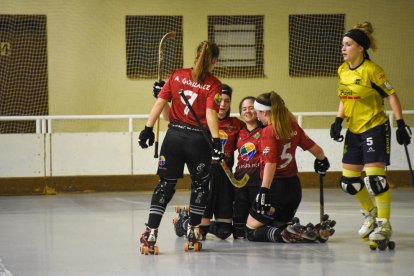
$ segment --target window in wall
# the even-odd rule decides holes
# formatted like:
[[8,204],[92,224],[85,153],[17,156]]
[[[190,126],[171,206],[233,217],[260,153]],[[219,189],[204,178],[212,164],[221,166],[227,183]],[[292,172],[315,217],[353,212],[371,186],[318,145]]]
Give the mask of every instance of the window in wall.
[[264,51],[263,38],[263,24],[264,16],[208,16],[208,36],[209,40],[214,42],[220,47],[220,55],[219,60],[214,70],[214,74],[220,77],[245,78],[256,77],[264,77],[264,60],[263,55]]
[[314,14],[310,15],[289,15],[289,72],[290,76],[295,77],[332,76],[336,76],[338,68],[342,62],[341,47],[342,37],[345,31],[344,23],[345,19],[345,14]]
[[126,46],[127,74],[128,78],[135,79],[156,79],[158,76],[158,54],[159,44],[163,36],[167,33],[172,32],[176,32],[176,38],[166,40],[162,69],[163,80],[176,69],[183,67],[183,59],[182,46],[183,42],[182,29],[182,16],[126,16]]

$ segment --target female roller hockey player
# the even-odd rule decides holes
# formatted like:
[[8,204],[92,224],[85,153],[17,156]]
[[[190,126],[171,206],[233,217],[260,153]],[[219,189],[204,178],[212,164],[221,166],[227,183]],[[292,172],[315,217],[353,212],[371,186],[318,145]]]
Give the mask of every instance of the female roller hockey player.
[[[210,191],[205,211],[200,226],[204,240],[207,233],[211,233],[221,239],[227,239],[233,232],[232,220],[233,214],[234,189],[222,167],[218,167],[211,170]],[[232,93],[232,88],[224,83],[222,86],[222,98],[218,114],[219,120],[219,127],[220,139],[224,150],[224,160],[230,169],[234,163],[234,153],[236,149],[237,141],[237,136],[240,130],[245,125],[242,121],[235,117],[230,117],[230,109]],[[214,221],[210,220],[214,217]]]
[[260,173],[260,143],[261,133],[263,126],[257,117],[257,113],[254,109],[254,102],[256,98],[251,96],[247,96],[240,101],[239,110],[242,119],[245,123],[245,125],[239,132],[237,141],[238,159],[235,174],[235,178],[240,178],[247,173],[250,177],[245,187],[234,189],[234,199],[233,232],[233,238],[245,238],[245,230],[247,218],[250,210],[254,203],[261,184]]
[[[348,124],[344,145],[344,154],[342,160],[342,174],[340,185],[344,192],[354,195],[361,205],[365,220],[358,232],[360,236],[364,238],[368,237],[374,244],[378,241],[384,241],[386,246],[392,234],[390,219],[391,196],[387,180],[385,167],[390,164],[390,127],[388,118],[384,111],[384,98],[387,98],[396,119],[398,127],[396,134],[397,140],[400,145],[409,145],[411,138],[407,131],[403,118],[399,99],[393,87],[386,77],[382,68],[370,60],[367,49],[376,49],[376,44],[372,35],[373,29],[371,23],[366,22],[357,25],[345,34],[342,41],[342,51],[344,62],[338,69],[339,82],[338,95],[340,100],[337,118],[331,126],[330,137],[339,142],[343,140],[341,133],[342,122],[345,118]],[[366,176],[362,181],[361,172],[365,168]],[[370,197],[375,197],[376,206]]]
[[[289,112],[283,100],[277,93],[272,91],[258,96],[254,104],[259,119],[266,127],[262,130],[261,141],[261,174],[262,182],[254,204],[247,219],[246,232],[247,238],[251,241],[274,242],[311,242],[317,239],[326,241],[333,232],[329,227],[330,223],[326,221],[326,227],[302,227],[293,219],[301,201],[302,192],[300,180],[297,175],[298,171],[295,156],[297,146],[312,153],[316,158],[314,165],[316,173],[325,174],[329,167],[329,162],[321,148],[307,136],[301,127],[289,117]],[[291,225],[292,219],[295,223]]]
[[[223,169],[220,167],[213,167],[211,172],[210,189],[205,211],[200,226],[200,230],[203,241],[208,233],[213,234],[221,239],[227,239],[233,232],[232,222],[233,214],[234,189]],[[236,150],[237,136],[244,123],[237,118],[230,116],[230,109],[232,93],[232,88],[226,84],[222,84],[222,96],[218,113],[219,123],[219,132],[220,140],[224,150],[224,160],[230,169],[234,163],[234,151]],[[174,228],[177,236],[182,236],[187,223],[187,216],[186,212],[179,211],[178,219],[174,220],[175,226]],[[214,217],[214,221],[210,220]]]
[[[184,163],[188,168],[191,176],[190,217],[187,232],[188,242],[184,245],[197,251],[202,247],[199,241],[199,225],[204,212],[209,189],[208,184],[210,177],[210,168],[212,163],[219,162],[223,156],[219,134],[217,114],[221,97],[221,82],[211,74],[219,55],[219,49],[216,44],[205,41],[198,45],[194,68],[187,68],[176,70],[169,78],[163,87],[152,109],[144,129],[139,136],[139,144],[142,148],[146,148],[154,143],[153,126],[167,102],[171,101],[171,111],[169,117],[169,127],[161,147],[157,173],[160,178],[159,182],[154,191],[152,198],[147,226],[140,239],[142,253],[158,253],[158,249],[155,245],[159,226],[167,205],[174,195],[177,179],[183,177]],[[203,130],[199,128],[195,119],[191,114],[179,94],[180,89],[184,91],[204,127],[209,129],[213,142],[213,151],[210,150],[210,146],[203,136]]]

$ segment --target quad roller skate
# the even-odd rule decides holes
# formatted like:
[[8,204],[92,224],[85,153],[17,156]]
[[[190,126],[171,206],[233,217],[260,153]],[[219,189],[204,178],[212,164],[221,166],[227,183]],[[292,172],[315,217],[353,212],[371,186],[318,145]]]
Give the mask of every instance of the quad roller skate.
[[332,228],[336,225],[336,220],[330,220],[328,214],[324,214],[322,217],[322,221],[319,223],[315,225],[315,230],[317,234],[317,240],[322,243],[325,243],[329,238],[331,236],[335,233],[335,229]]
[[187,252],[190,250],[199,251],[200,251],[202,247],[202,243],[199,240],[201,239],[201,235],[199,230],[199,226],[193,226],[189,224],[188,225],[187,229],[187,233],[188,243],[187,241],[184,245],[184,251]]
[[376,220],[375,220],[377,216],[377,207],[373,207],[370,211],[361,210],[361,212],[365,219],[364,220],[363,224],[359,230],[358,232],[359,236],[363,239],[368,239],[369,236],[371,232],[375,229],[376,225]]
[[158,233],[158,229],[156,228],[150,228],[146,225],[146,229],[142,234],[140,240],[141,244],[140,246],[140,250],[141,254],[147,255],[150,254],[154,255],[158,255],[159,251],[159,247],[155,245],[156,243]]
[[178,213],[178,217],[173,219],[174,229],[177,236],[180,237],[184,236],[186,233],[186,229],[185,224],[186,222],[189,218],[189,207],[190,206],[186,205],[182,208],[180,206],[176,205],[175,208],[176,213]]
[[395,247],[395,242],[390,240],[392,233],[392,228],[390,223],[387,219],[377,218],[376,221],[377,226],[373,232],[369,235],[370,244],[369,245],[371,250],[376,250],[377,248],[381,251],[383,251],[389,248],[389,250],[393,250]]
[[315,226],[311,223],[309,223],[305,226],[301,225],[299,220],[300,219],[296,217],[294,218],[293,218],[291,223],[288,224],[286,228],[282,231],[281,236],[284,242],[289,243],[304,243],[315,242],[317,235],[315,230]]

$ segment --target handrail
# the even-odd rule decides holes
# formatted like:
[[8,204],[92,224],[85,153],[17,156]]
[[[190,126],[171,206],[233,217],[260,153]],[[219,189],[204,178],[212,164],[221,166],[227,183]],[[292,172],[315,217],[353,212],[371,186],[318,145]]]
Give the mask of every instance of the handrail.
[[[105,120],[128,119],[128,132],[133,132],[133,119],[148,119],[149,115],[147,114],[131,114],[127,115],[50,115],[28,116],[0,116],[0,121],[36,121],[36,134],[51,134],[53,131],[53,120]],[[297,118],[299,126],[302,126],[304,117],[312,117],[335,116],[337,115],[337,112],[292,112]],[[386,113],[389,117],[391,127],[393,127],[393,123],[394,115],[392,111],[386,111]],[[403,110],[402,114],[412,115],[414,114],[414,110]],[[235,117],[239,117],[241,115],[238,113],[231,113],[230,115]]]

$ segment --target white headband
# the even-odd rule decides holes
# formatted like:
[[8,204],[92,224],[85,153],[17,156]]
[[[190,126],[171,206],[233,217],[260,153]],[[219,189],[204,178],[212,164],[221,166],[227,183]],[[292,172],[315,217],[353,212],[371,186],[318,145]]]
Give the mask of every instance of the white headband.
[[263,111],[267,111],[271,110],[271,106],[268,106],[258,102],[255,99],[254,105],[254,109],[256,110]]

